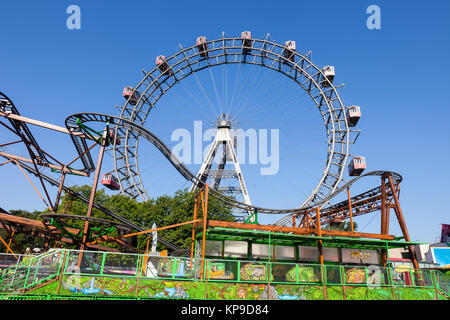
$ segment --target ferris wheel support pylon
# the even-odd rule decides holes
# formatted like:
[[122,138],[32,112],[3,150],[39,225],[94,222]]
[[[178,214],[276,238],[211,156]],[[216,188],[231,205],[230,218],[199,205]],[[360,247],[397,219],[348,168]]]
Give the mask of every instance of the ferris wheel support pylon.
[[[243,195],[245,204],[251,206],[251,202],[242,171],[239,164],[235,149],[235,145],[230,131],[231,125],[231,121],[224,116],[219,117],[218,122],[218,130],[215,136],[215,138],[207,154],[197,175],[197,179],[204,184],[210,175],[212,165],[216,157],[217,156],[221,157],[217,172],[214,178],[214,187],[219,190],[219,185],[221,180],[224,176],[224,167],[228,159],[232,161],[234,168],[233,176],[235,175],[238,179],[240,188],[238,191]],[[256,218],[251,211],[247,211],[247,218],[251,222],[255,222]],[[198,188],[198,183],[193,182],[190,189],[191,192]],[[223,151],[222,155],[218,155],[219,147],[221,144],[223,147]]]

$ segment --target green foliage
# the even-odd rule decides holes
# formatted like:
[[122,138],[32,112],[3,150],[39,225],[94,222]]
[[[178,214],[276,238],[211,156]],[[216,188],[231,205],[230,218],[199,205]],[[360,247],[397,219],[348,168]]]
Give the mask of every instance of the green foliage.
[[[351,231],[351,224],[348,220],[348,222],[337,223],[333,223],[325,227],[326,230],[330,230],[347,231]],[[357,223],[355,222],[353,222],[353,230],[356,231],[357,231],[358,227]]]
[[[41,238],[35,237],[29,234],[15,232],[13,238],[11,242],[10,247],[15,253],[21,254],[25,253],[26,249],[28,248],[32,249],[36,247],[41,248],[44,244],[45,240]],[[10,210],[10,213],[13,215],[30,219],[39,219],[40,212],[36,211],[32,213],[24,210]],[[11,238],[9,233],[6,230],[2,229],[0,231],[0,236],[8,243]],[[6,252],[10,253],[4,245],[0,242],[0,252]]]

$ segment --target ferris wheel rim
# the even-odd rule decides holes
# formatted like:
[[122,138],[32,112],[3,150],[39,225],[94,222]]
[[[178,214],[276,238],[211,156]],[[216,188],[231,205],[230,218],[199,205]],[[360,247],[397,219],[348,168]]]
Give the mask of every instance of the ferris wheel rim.
[[[145,75],[133,91],[141,93],[138,101],[133,106],[128,99],[121,108],[120,117],[126,117],[143,125],[150,112],[164,94],[175,84],[181,81],[188,76],[207,68],[211,68],[219,65],[237,63],[251,64],[272,69],[290,78],[309,94],[321,113],[326,131],[328,148],[327,163],[320,179],[316,187],[300,206],[300,208],[324,199],[336,189],[343,180],[343,175],[349,155],[350,132],[346,112],[336,86],[326,78],[321,68],[317,67],[308,57],[309,53],[303,55],[296,51],[291,52],[296,62],[291,62],[282,55],[286,47],[267,39],[251,39],[251,54],[232,50],[242,49],[242,39],[237,37],[223,37],[207,41],[208,51],[208,56],[202,60],[196,45],[181,49],[166,59],[172,74],[166,75],[155,66],[150,72],[143,71]],[[135,198],[139,196],[145,200],[149,198],[142,181],[140,173],[137,154],[139,138],[126,131],[123,146],[113,146],[114,168],[123,192]],[[326,89],[319,84],[322,78],[328,83]],[[129,142],[134,140],[134,151],[130,151]],[[196,68],[203,61],[207,61],[207,65]],[[291,71],[295,72],[295,79],[288,74]],[[335,172],[330,171],[331,165],[335,165]],[[283,70],[286,64],[290,66],[290,70]],[[337,133],[341,134],[341,140],[337,140]],[[275,61],[279,64],[278,68],[273,67]],[[265,60],[272,61],[271,65],[266,64]],[[302,84],[297,80],[304,76]],[[312,74],[308,73],[307,69],[314,70]],[[336,143],[340,143],[340,150],[336,147]],[[331,176],[331,182],[324,183]],[[260,63],[254,63],[258,59],[262,59]],[[215,55],[209,55],[212,52],[219,52]],[[234,56],[234,62],[228,58]],[[333,161],[338,154],[338,161]],[[246,60],[249,56],[253,61]],[[255,50],[261,54],[254,54]],[[214,59],[218,63],[211,63]],[[338,104],[336,109],[334,101]],[[154,100],[149,103],[150,98]],[[226,45],[231,42],[231,46]]]

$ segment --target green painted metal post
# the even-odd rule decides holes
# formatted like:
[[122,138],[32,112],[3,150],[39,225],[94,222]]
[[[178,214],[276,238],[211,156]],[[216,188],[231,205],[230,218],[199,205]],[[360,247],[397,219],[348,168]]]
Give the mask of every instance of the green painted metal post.
[[366,286],[369,287],[370,283],[369,284],[369,279],[368,274],[367,267],[364,267],[365,271],[366,282]]
[[395,297],[394,288],[392,280],[391,271],[390,267],[387,268],[388,276],[388,281],[391,288],[391,290],[392,300],[396,300]]
[[237,263],[238,272],[237,273],[237,280],[239,283],[240,279],[240,260],[238,260]]
[[[174,279],[175,279],[176,268],[177,264],[177,260],[178,259],[174,258],[172,260],[172,274],[171,278]],[[204,273],[204,270],[203,271]]]
[[105,261],[106,257],[106,253],[104,252],[103,251],[102,258],[100,271],[100,275],[103,275]]
[[325,277],[325,267],[322,263],[320,266],[321,278],[321,280],[323,288],[323,292],[324,300],[327,300],[327,289]]
[[345,280],[345,276],[344,269],[342,265],[340,265],[339,268],[340,270],[342,290],[343,290],[343,299],[346,300],[346,295]]
[[[25,281],[23,285],[23,292],[25,289],[25,287],[28,281],[28,279],[30,271],[31,265],[31,260],[33,259],[29,259],[28,262],[28,268],[27,273],[25,279]],[[17,265],[16,268],[15,275],[17,272]]]
[[432,280],[433,285],[435,293],[435,299],[438,300],[439,300],[438,291],[437,283],[435,273],[432,269],[430,272],[430,273]]

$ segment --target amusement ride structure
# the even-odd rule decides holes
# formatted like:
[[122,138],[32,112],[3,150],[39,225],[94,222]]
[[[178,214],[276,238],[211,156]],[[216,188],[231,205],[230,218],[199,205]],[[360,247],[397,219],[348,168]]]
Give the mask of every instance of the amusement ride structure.
[[[127,252],[141,252],[126,240],[138,234],[150,235],[155,231],[192,223],[193,229],[192,240],[194,244],[195,227],[202,227],[202,260],[205,256],[205,237],[207,228],[229,228],[295,235],[326,237],[346,237],[352,239],[372,239],[392,241],[397,238],[389,234],[390,211],[393,209],[401,229],[415,269],[419,268],[406,226],[399,201],[401,175],[388,171],[374,171],[363,173],[366,166],[364,157],[351,155],[349,149],[361,132],[355,128],[362,113],[358,106],[345,106],[338,93],[338,87],[334,83],[335,71],[333,66],[320,67],[312,63],[309,52],[304,54],[296,50],[296,42],[291,40],[281,44],[271,41],[268,36],[264,39],[253,38],[248,30],[237,37],[224,37],[211,40],[198,36],[196,43],[169,56],[157,56],[155,67],[150,71],[145,71],[142,80],[134,87],[124,87],[123,94],[126,100],[117,116],[97,113],[81,113],[70,115],[65,121],[65,128],[22,116],[12,101],[4,94],[0,93],[0,124],[19,138],[13,142],[1,142],[0,156],[6,160],[1,165],[9,163],[17,166],[25,176],[29,173],[38,177],[44,192],[44,196],[35,188],[51,213],[41,215],[42,221],[13,216],[4,210],[0,213],[1,226],[11,237],[9,243],[2,239],[9,252],[13,253],[10,246],[14,234],[23,232],[46,238],[47,242],[55,240],[79,245],[81,252],[86,249],[109,251],[118,250],[99,245],[103,242],[116,242]],[[290,79],[311,98],[323,121],[327,138],[327,161],[317,185],[306,199],[299,199],[297,208],[268,208],[252,203],[235,150],[235,141],[230,132],[232,122],[228,114],[218,115],[216,136],[198,172],[191,172],[161,139],[144,126],[158,102],[174,85],[203,70],[227,64],[247,64],[271,70]],[[95,194],[99,182],[111,189],[144,201],[149,199],[139,168],[139,144],[141,140],[149,141],[191,185],[191,190],[197,194],[193,220],[170,226],[162,226],[150,229],[127,220],[120,213],[109,210],[96,203]],[[63,164],[41,148],[29,129],[29,124],[70,135],[77,156],[69,163]],[[207,220],[207,196],[213,197],[236,210],[247,213],[243,222],[231,222]],[[85,217],[57,213],[62,191],[89,204]],[[381,212],[380,233],[364,233],[353,230],[353,218],[373,212]],[[69,174],[94,178],[90,199],[65,186],[65,177]],[[361,179],[378,175],[381,185],[360,194],[351,196],[350,187]],[[114,170],[100,175],[105,150],[112,150],[114,157]],[[23,142],[29,154],[29,158],[5,152],[5,147]],[[277,222],[271,225],[259,225],[257,217],[262,214],[279,215]],[[324,229],[326,225],[338,224],[350,220],[351,231]],[[174,255],[182,251],[175,245],[158,236],[158,241]],[[76,229],[64,223],[68,218],[83,221],[83,229]],[[220,187],[225,178],[238,178],[238,187]],[[93,207],[110,216],[111,220],[100,219],[92,216]],[[59,188],[56,199],[50,199],[46,183]],[[49,168],[61,175],[59,181],[45,174],[41,168]],[[381,265],[387,266],[387,250],[381,250]],[[93,160],[91,152],[95,146],[99,146],[97,162]],[[336,196],[346,194],[346,200],[331,204]],[[244,200],[240,202],[229,194],[242,193]],[[323,264],[322,240],[319,240],[320,260]],[[119,237],[113,237],[108,234],[114,229],[119,230]],[[345,182],[344,177],[347,168],[351,180]],[[71,167],[77,160],[83,165],[79,168]],[[232,169],[224,169],[227,162],[232,162]],[[211,168],[217,157],[217,169]],[[99,125],[103,129],[93,129]]]

